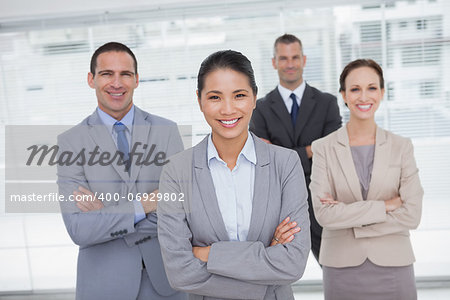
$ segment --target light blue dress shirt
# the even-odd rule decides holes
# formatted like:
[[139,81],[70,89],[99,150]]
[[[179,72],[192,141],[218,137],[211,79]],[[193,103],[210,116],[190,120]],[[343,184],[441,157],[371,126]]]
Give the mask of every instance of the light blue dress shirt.
[[291,113],[292,105],[292,98],[290,98],[290,96],[293,92],[295,94],[298,106],[300,107],[301,101],[302,98],[306,87],[306,84],[304,80],[303,80],[302,84],[293,91],[290,90],[286,88],[279,84],[278,86],[278,90],[284,102],[289,113],[290,114]]
[[131,150],[131,140],[133,127],[134,115],[134,104],[131,109],[129,111],[122,119],[123,120],[117,120],[105,112],[103,111],[98,107],[97,106],[97,111],[99,115],[100,118],[107,128],[113,139],[115,145],[117,146],[117,133],[114,129],[113,127],[115,123],[119,121],[123,124],[124,124],[126,128],[125,133],[130,150]]
[[[121,120],[117,120],[108,114],[97,107],[97,111],[100,118],[106,127],[107,127],[108,131],[111,135],[115,145],[117,146],[117,133],[113,127],[115,123],[119,121],[126,126],[125,134],[131,151],[131,143],[133,126],[134,118],[134,104],[129,111]],[[134,222],[135,224],[142,220],[146,218],[146,215],[142,205],[140,202],[134,199],[132,202],[134,206],[135,212]]]
[[229,237],[230,241],[246,241],[249,229],[251,217],[254,188],[256,157],[254,142],[252,136],[248,132],[248,137],[246,142],[238,157],[236,165],[231,171],[228,167],[226,163],[220,158],[210,135],[208,139],[208,147],[207,151],[208,165],[210,170],[214,185],[219,208]]

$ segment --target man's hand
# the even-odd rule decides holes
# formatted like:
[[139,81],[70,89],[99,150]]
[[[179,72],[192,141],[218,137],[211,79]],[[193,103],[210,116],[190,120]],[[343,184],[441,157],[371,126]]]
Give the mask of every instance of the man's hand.
[[204,262],[208,262],[208,259],[211,245],[206,247],[192,247],[192,251],[195,257]]
[[305,146],[305,150],[308,158],[311,159],[313,155],[313,153],[311,149],[311,145],[307,145],[309,146]]
[[83,212],[93,211],[102,209],[104,206],[102,202],[103,201],[98,200],[93,193],[89,190],[81,186],[79,186],[78,191],[74,191],[73,194],[75,199],[77,203],[76,204],[79,209]]
[[157,195],[159,191],[158,189],[157,189],[152,192],[147,194],[145,194],[142,196],[140,201],[144,209],[145,214],[152,213],[150,212],[154,212],[157,210],[157,206],[158,200]]

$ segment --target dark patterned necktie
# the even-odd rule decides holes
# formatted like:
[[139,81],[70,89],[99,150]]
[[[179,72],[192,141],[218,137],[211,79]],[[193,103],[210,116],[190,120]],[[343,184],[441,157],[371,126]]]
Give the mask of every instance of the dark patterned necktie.
[[291,120],[294,127],[295,128],[296,121],[298,113],[298,111],[299,107],[297,103],[295,94],[293,92],[290,96],[290,97],[293,101],[291,109]]

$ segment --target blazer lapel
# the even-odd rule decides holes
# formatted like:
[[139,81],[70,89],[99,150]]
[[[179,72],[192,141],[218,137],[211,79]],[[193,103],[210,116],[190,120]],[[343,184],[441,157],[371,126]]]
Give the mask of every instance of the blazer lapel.
[[219,208],[213,181],[211,175],[207,162],[207,152],[208,136],[206,136],[198,145],[194,147],[194,163],[195,181],[200,192],[200,196],[212,227],[220,241],[228,241],[229,237]]
[[299,137],[309,118],[316,104],[313,96],[312,89],[306,84],[305,90],[301,101],[295,127],[295,139],[296,141]]
[[[110,153],[112,158],[116,154],[117,148],[111,136],[106,127],[101,120],[96,111],[88,118],[88,132],[92,139],[99,147],[99,152],[105,152]],[[125,165],[118,165],[116,161],[111,164],[112,166],[124,182],[128,182],[129,178],[128,174],[125,170]]]
[[[133,145],[138,142],[143,143],[136,148],[139,153],[142,149],[144,153],[141,160],[143,160],[147,157],[149,150],[152,145],[147,145],[147,149],[143,149],[143,145],[147,143],[149,139],[149,135],[151,128],[151,123],[147,119],[148,115],[144,115],[144,114],[140,109],[135,106],[135,112],[133,125],[132,140],[131,144]],[[137,177],[142,167],[142,164],[136,166],[135,161],[131,164],[130,171],[131,171],[129,184],[132,185],[136,182]]]
[[255,177],[253,198],[251,219],[247,239],[249,241],[256,241],[260,235],[266,215],[269,197],[269,183],[270,159],[268,147],[264,142],[252,135],[254,142],[257,161],[255,168]]
[[346,126],[344,126],[337,130],[337,142],[334,146],[342,172],[343,172],[347,182],[354,196],[357,201],[363,201],[360,185],[359,179],[355,168],[354,163],[351,152],[349,142]]
[[374,160],[371,179],[368,192],[367,199],[378,199],[377,194],[383,189],[380,189],[383,185],[389,166],[389,160],[391,149],[390,145],[386,138],[386,134],[383,129],[377,127],[375,147]]
[[285,104],[278,90],[278,88],[276,88],[270,93],[271,99],[271,107],[274,112],[278,117],[279,118],[282,125],[284,126],[288,133],[289,138],[290,138],[292,143],[294,143],[294,131],[291,120],[290,114],[289,114]]

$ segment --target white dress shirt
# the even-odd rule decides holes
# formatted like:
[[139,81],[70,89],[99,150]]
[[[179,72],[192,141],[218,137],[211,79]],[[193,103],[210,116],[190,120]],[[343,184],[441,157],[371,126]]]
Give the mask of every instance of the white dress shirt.
[[289,114],[291,113],[292,105],[292,98],[289,96],[293,93],[295,94],[298,106],[300,107],[301,100],[303,96],[305,90],[306,84],[304,80],[303,80],[302,84],[293,91],[290,90],[286,88],[279,84],[278,85],[278,90],[285,104]]
[[208,139],[208,146],[207,151],[208,165],[210,170],[214,185],[219,208],[228,234],[231,241],[246,241],[249,229],[251,217],[254,186],[256,155],[253,138],[249,132],[248,137],[246,142],[238,157],[235,167],[231,170],[228,168],[226,163],[220,158],[210,135]]

